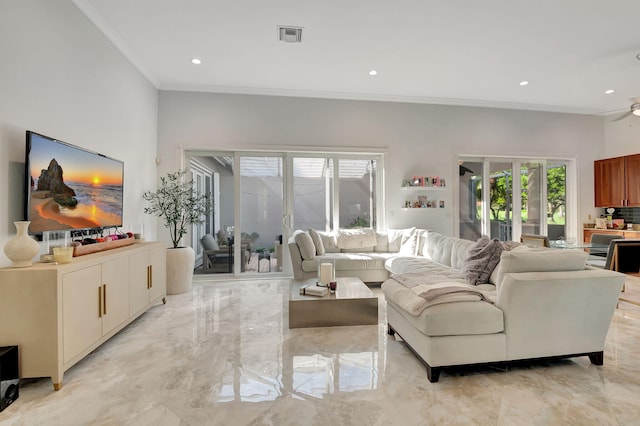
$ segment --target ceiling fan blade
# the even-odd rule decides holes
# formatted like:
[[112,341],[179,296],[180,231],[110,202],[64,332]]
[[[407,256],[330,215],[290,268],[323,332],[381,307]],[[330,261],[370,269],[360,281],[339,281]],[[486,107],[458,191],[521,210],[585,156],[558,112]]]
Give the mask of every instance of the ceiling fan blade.
[[614,122],[620,121],[626,118],[631,115],[632,115],[632,112],[630,111],[613,120],[611,121]]
[[630,98],[630,100],[634,103],[640,103],[640,97],[633,97],[635,98]]

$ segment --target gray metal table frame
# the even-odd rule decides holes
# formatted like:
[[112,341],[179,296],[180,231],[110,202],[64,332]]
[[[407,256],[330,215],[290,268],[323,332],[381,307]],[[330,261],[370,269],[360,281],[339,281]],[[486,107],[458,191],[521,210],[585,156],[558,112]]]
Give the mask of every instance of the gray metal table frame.
[[292,281],[290,287],[289,310],[289,328],[365,325],[378,325],[378,298],[360,279],[349,277],[337,278],[337,287],[335,293],[322,297],[299,295],[299,290],[302,285],[315,285],[317,279],[312,279],[304,281]]

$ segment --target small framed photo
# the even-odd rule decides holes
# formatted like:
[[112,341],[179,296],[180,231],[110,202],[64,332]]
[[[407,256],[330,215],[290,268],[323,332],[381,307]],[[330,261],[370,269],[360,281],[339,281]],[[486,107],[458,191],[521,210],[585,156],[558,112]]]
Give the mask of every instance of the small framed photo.
[[440,200],[439,203],[439,208],[445,208],[445,202],[444,200]]

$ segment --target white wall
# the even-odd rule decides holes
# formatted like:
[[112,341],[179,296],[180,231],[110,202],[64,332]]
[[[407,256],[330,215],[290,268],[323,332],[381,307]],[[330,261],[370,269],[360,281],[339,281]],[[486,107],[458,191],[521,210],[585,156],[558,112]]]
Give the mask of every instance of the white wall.
[[589,214],[593,214],[593,160],[602,157],[604,150],[603,117],[482,108],[358,101],[160,91],[159,96],[159,154],[162,158],[161,174],[179,168],[176,148],[224,150],[251,149],[312,149],[320,147],[325,151],[372,150],[387,152],[386,187],[387,211],[387,226],[395,228],[410,226],[428,227],[449,234],[454,234],[453,186],[443,197],[447,202],[447,209],[419,209],[404,211],[399,208],[406,195],[399,190],[402,180],[413,175],[439,175],[451,183],[458,178],[456,158],[462,154],[576,158],[579,175],[579,212],[575,222],[580,225]]
[[[0,207],[0,247],[16,234],[13,221],[22,220],[23,186],[25,146],[25,130],[31,130],[125,161],[125,177],[124,223],[144,223],[146,238],[156,238],[155,219],[144,214],[141,194],[156,185],[157,109],[157,91],[117,49],[108,41],[70,0],[0,0],[0,193],[4,194]],[[0,267],[10,263],[2,251],[0,255]]]
[[621,114],[606,117],[605,130],[605,150],[602,158],[608,158],[627,155],[636,154],[640,153],[640,117],[632,116],[617,122],[611,121],[616,118]]

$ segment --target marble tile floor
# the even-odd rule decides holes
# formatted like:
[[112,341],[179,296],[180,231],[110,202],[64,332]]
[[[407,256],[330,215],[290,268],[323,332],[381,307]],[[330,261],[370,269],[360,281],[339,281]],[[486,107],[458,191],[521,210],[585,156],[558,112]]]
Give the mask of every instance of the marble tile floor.
[[[192,292],[168,297],[168,304],[156,306],[64,374],[63,389],[54,392],[49,378],[22,380],[19,400],[0,414],[0,425],[425,425],[640,425],[640,307],[622,302],[613,319],[606,344],[604,367],[592,366],[587,357],[551,362],[526,363],[512,366],[505,372],[493,367],[445,369],[438,383],[428,383],[424,368],[402,343],[386,334],[384,298],[379,288],[374,289],[380,300],[380,325],[288,330],[287,317],[288,280],[266,280],[227,282],[195,282]],[[640,281],[627,287],[627,296],[640,296]]]

